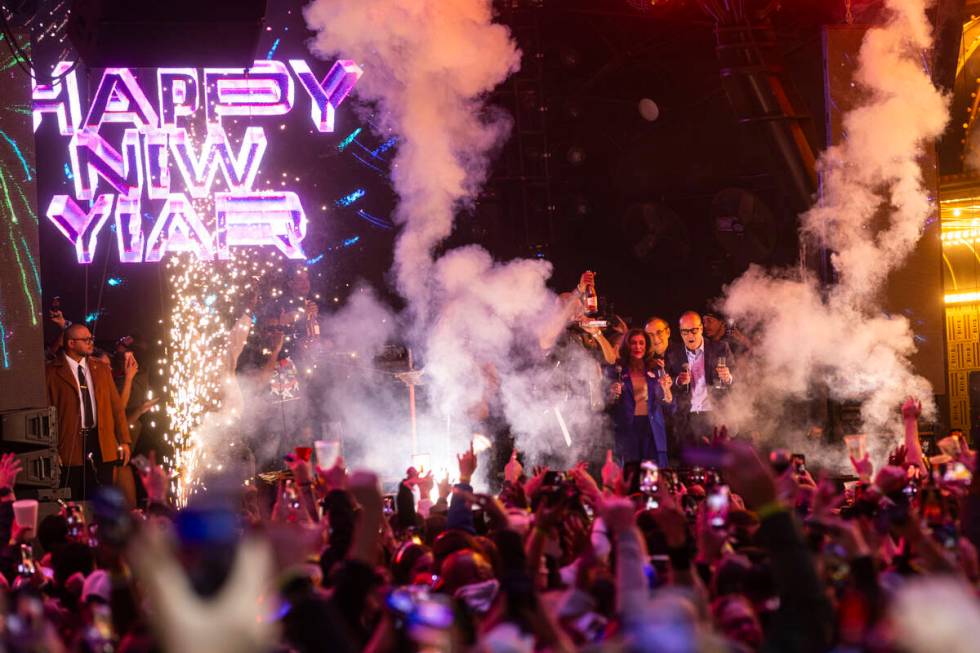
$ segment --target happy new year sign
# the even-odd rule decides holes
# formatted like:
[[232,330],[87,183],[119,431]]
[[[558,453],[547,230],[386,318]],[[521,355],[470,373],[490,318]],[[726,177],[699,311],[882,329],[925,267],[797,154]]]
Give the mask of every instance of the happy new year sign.
[[[67,138],[75,196],[54,195],[44,214],[74,246],[78,263],[91,264],[104,226],[113,218],[120,261],[131,263],[159,261],[168,252],[189,251],[202,260],[227,259],[233,246],[273,246],[290,258],[304,258],[302,243],[308,226],[300,198],[292,191],[259,191],[252,189],[268,143],[264,126],[248,125],[236,149],[222,123],[223,118],[242,116],[260,119],[289,113],[297,102],[296,83],[302,88],[317,132],[333,132],[336,111],[363,73],[354,61],[338,60],[321,81],[303,60],[260,60],[250,70],[218,68],[160,68],[155,71],[157,94],[153,103],[129,68],[106,68],[83,120],[76,75],[72,62],[60,62],[53,71],[51,84],[32,83],[33,123],[35,133],[45,119],[56,120],[60,134]],[[207,229],[192,200],[213,199],[213,229]],[[150,225],[144,225],[142,207],[144,193],[149,200],[162,200],[162,207]],[[203,110],[207,133],[196,138],[188,130],[189,122]],[[212,193],[212,186],[219,172],[228,190]],[[125,128],[116,130],[102,129],[112,123]],[[107,130],[117,135],[109,140]]]

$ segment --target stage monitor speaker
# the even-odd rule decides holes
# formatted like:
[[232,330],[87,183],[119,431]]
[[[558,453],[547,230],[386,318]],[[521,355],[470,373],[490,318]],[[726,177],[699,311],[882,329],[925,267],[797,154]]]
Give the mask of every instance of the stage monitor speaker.
[[81,59],[90,67],[98,68],[113,67],[146,68],[179,66],[196,67],[248,67],[252,65],[265,18],[266,0],[168,0],[164,2],[134,2],[130,0],[74,0],[68,22],[67,32]]
[[16,454],[22,465],[22,470],[18,475],[15,482],[17,486],[54,489],[58,487],[60,480],[60,469],[57,452],[53,447],[44,449]]
[[0,447],[4,450],[24,450],[24,448],[55,447],[57,437],[57,414],[53,406],[48,408],[29,409],[0,413]]

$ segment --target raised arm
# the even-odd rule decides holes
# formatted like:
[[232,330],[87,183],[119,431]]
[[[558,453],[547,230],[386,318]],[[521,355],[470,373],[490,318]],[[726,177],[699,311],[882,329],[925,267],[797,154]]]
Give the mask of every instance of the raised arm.
[[926,472],[924,457],[919,437],[918,422],[918,418],[921,413],[921,402],[910,396],[905,401],[902,406],[902,412],[905,434],[906,460],[910,463],[915,464],[922,472]]

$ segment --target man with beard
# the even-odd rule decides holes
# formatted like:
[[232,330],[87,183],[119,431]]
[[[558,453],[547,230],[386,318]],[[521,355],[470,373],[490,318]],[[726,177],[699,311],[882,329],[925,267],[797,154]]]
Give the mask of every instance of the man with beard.
[[99,486],[113,484],[113,468],[118,460],[123,465],[128,463],[130,455],[130,435],[124,406],[115,385],[109,365],[92,358],[95,338],[84,324],[73,324],[64,332],[63,351],[46,366],[46,382],[50,406],[55,406],[58,414],[58,453],[61,463],[61,487],[70,487],[73,500],[85,499]]

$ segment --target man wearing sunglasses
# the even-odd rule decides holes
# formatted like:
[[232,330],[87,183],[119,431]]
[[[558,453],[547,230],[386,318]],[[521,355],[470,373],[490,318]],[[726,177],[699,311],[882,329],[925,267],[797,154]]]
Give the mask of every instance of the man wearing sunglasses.
[[93,358],[94,339],[88,328],[81,324],[73,324],[65,331],[63,351],[46,367],[46,379],[49,401],[57,410],[58,426],[58,452],[61,463],[61,486],[70,488],[74,500],[91,497],[98,486],[112,484],[114,464],[127,464],[130,456],[130,436],[124,407],[115,385],[109,365]]
[[675,417],[675,433],[681,445],[699,443],[702,436],[711,436],[714,423],[714,411],[734,380],[731,370],[734,362],[730,348],[726,342],[704,339],[704,328],[701,316],[693,310],[683,313],[679,321],[679,329],[683,347],[667,349],[667,368],[675,383],[675,396],[678,400],[678,408]]

